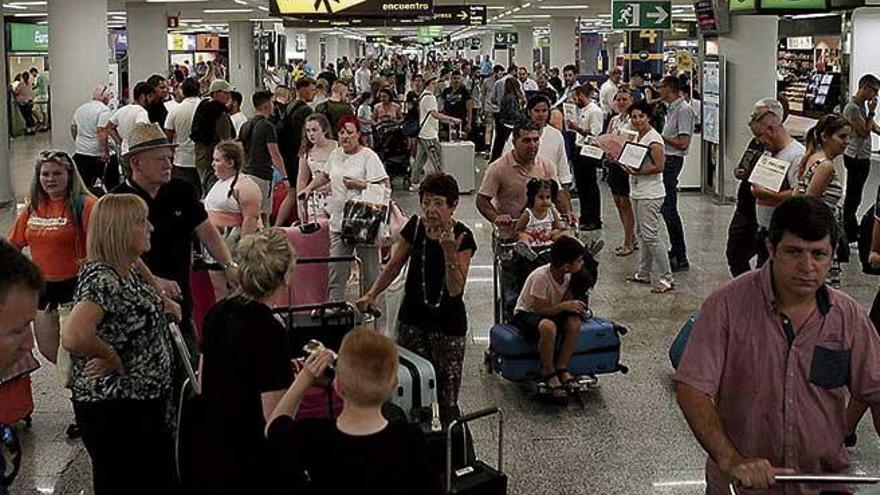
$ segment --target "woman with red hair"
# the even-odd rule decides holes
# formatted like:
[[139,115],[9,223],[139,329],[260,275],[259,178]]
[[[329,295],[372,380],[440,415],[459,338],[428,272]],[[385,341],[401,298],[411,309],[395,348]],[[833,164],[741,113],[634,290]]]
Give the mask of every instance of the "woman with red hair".
[[[311,191],[329,183],[332,190],[327,202],[327,209],[330,216],[330,256],[342,256],[356,254],[362,260],[364,272],[360,274],[366,287],[370,287],[378,277],[380,268],[378,245],[353,245],[344,240],[341,233],[346,200],[359,198],[364,190],[371,184],[381,184],[390,189],[390,180],[380,159],[372,150],[361,145],[361,126],[356,116],[346,114],[337,123],[337,131],[339,146],[331,153],[322,169],[315,171],[315,180],[300,195],[305,199]],[[350,275],[350,266],[346,263],[331,263],[329,269],[329,301],[345,301],[346,284]]]

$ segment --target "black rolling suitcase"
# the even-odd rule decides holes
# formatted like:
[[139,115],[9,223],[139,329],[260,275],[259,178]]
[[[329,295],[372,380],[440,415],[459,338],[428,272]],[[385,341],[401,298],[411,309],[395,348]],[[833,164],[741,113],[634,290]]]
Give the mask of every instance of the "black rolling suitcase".
[[311,340],[316,340],[320,342],[327,348],[338,352],[343,338],[350,330],[365,323],[363,314],[350,302],[341,301],[310,305],[305,305],[275,308],[272,312],[280,317],[287,331],[288,337],[288,348],[291,356],[301,355],[303,347]]
[[[445,483],[446,493],[460,495],[505,495],[507,491],[508,477],[503,472],[503,419],[502,410],[493,407],[463,416],[451,422],[446,432],[447,441],[446,464],[446,479]],[[453,469],[453,438],[454,431],[458,425],[466,425],[470,422],[493,415],[498,415],[498,467],[494,468],[474,457],[463,468]],[[465,458],[469,457],[466,451]],[[469,431],[464,427],[465,432]]]

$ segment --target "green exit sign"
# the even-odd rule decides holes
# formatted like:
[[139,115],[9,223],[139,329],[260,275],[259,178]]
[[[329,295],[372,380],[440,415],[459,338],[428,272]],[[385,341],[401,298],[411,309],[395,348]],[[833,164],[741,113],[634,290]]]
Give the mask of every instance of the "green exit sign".
[[612,29],[633,30],[649,29],[662,30],[670,30],[672,23],[672,8],[671,1],[612,1]]

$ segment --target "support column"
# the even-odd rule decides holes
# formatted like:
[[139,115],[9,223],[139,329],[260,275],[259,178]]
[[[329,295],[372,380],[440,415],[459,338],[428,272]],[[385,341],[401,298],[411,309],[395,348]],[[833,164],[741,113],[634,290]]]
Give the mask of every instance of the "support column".
[[[143,81],[153,74],[166,74],[169,64],[167,45],[167,29],[166,10],[163,4],[128,2],[126,6],[128,22],[129,85],[132,90],[137,82]],[[100,33],[105,38],[106,26],[102,26]],[[79,15],[67,19],[78,19]],[[79,4],[79,2],[67,2],[72,3]]]
[[570,17],[553,17],[550,21],[550,42],[549,67],[557,67],[561,71],[563,67],[576,61],[576,43],[578,42],[577,27],[577,22],[576,18]]
[[[4,116],[0,120],[0,207],[4,207],[14,201],[14,193],[12,185],[12,181],[11,164],[9,158],[9,139],[10,141],[8,120],[5,116],[9,115],[8,111],[9,99],[9,91],[3,91],[0,95],[0,115]],[[6,61],[5,42],[0,45],[0,74],[7,74]],[[49,6],[50,12],[53,6]],[[56,91],[52,91],[53,97]],[[59,2],[52,2],[57,5]],[[106,3],[104,3],[105,7],[106,12]]]
[[533,69],[534,55],[533,57],[534,41],[533,28],[530,26],[517,27],[516,31],[518,35],[518,42],[515,46],[515,53],[513,63],[518,67],[526,67],[530,73]]
[[243,97],[242,110],[246,115],[253,115],[254,111],[251,98],[256,89],[256,55],[254,49],[254,38],[253,23],[246,21],[229,22],[229,81]]
[[338,74],[340,69],[337,63],[337,58],[341,58],[339,51],[339,34],[328,34],[324,36],[325,44],[325,49],[326,57],[324,65],[333,64],[338,76]]
[[[50,111],[53,123],[51,133],[53,149],[72,150],[73,144],[70,134],[70,123],[76,108],[90,99],[92,90],[96,85],[108,83],[108,61],[109,53],[106,22],[107,0],[84,0],[73,2],[62,0],[53,0],[48,3],[50,48],[49,57],[53,83],[50,88]],[[5,150],[8,133],[4,117],[0,132]],[[0,166],[7,166],[8,162],[0,149]],[[0,188],[0,200],[6,197],[5,191]],[[5,56],[0,56],[5,65]]]
[[493,51],[494,43],[494,33],[491,31],[484,33],[480,36],[481,42],[481,47],[480,52],[481,56],[489,55],[490,59],[493,63],[496,63]]
[[308,65],[310,65],[316,77],[321,72],[323,68],[320,62],[320,33],[314,32],[310,32],[306,34],[306,58]]
[[727,113],[726,151],[725,168],[725,194],[732,194],[736,189],[737,180],[732,173],[743,151],[752,137],[748,126],[754,102],[764,97],[775,97],[777,80],[776,67],[776,53],[778,26],[778,19],[774,16],[751,16],[731,16],[731,32],[718,38],[719,54],[725,56],[727,63],[727,83],[726,100],[719,103],[725,106]]

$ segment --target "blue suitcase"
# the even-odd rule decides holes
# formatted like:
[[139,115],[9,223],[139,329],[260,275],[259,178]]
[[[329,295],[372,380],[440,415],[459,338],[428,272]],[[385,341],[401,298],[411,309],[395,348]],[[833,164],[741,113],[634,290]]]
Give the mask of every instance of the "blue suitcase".
[[[607,320],[592,318],[582,324],[575,352],[568,366],[569,371],[575,376],[607,374],[619,372],[626,373],[629,369],[620,363],[621,335],[626,334],[626,328]],[[496,324],[490,330],[489,347],[485,356],[489,372],[500,373],[504,378],[514,381],[537,381],[542,378],[540,359],[536,344],[527,342],[518,329],[510,324]]]

